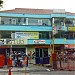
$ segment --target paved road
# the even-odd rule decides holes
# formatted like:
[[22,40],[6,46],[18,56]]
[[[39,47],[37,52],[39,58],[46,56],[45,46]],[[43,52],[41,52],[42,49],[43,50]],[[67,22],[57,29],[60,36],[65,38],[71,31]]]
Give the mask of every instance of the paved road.
[[[75,75],[75,71],[57,71],[49,70],[48,68],[44,67],[31,64],[29,64],[29,65],[26,69],[27,70],[26,73],[27,71],[26,75]],[[21,68],[17,68],[13,67],[12,70],[12,75],[25,75],[25,71],[25,67]],[[0,67],[0,75],[8,75],[9,68],[4,68],[6,69],[2,68],[2,70]]]
[[[42,72],[44,71],[36,72],[32,72],[34,71],[27,73],[26,74],[27,75],[75,75],[75,71],[48,71]],[[25,73],[24,71],[22,72],[13,72],[12,75],[25,75]],[[7,71],[6,73],[0,73],[0,75],[8,75]]]

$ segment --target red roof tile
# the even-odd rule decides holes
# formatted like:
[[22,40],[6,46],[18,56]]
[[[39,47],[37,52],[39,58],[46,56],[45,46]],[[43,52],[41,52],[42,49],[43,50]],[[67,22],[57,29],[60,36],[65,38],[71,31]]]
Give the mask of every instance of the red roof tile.
[[8,10],[0,11],[0,12],[13,13],[21,13],[34,14],[50,14],[54,11],[53,10],[43,9],[35,9],[23,8],[14,8],[16,9]]
[[[0,11],[0,12],[5,13],[16,13],[29,14],[52,14],[53,12],[52,8],[51,10],[49,9],[38,9],[26,8],[14,8],[16,9],[8,10]],[[66,13],[66,14],[75,15],[75,13],[67,12]]]

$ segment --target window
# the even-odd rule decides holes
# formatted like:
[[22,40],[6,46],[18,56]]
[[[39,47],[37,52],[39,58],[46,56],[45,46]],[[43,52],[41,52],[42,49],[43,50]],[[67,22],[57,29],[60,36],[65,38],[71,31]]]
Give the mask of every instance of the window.
[[28,25],[38,25],[38,19],[36,19],[28,18]]
[[42,25],[42,19],[39,19],[38,21],[38,25]]
[[64,25],[64,18],[55,18],[54,20],[54,24],[57,25],[62,25],[60,26]]
[[11,24],[11,18],[6,17],[2,17],[1,20],[1,24]]
[[39,32],[39,39],[49,39],[49,32]]
[[12,23],[12,24],[16,24],[16,19],[14,18],[11,19]]
[[1,24],[16,24],[16,18],[8,17],[1,17]]
[[1,33],[0,31],[1,38],[11,38],[11,32],[3,31]]
[[64,35],[64,38],[69,39],[74,39],[75,37],[75,33],[71,32],[66,32],[62,35]]
[[22,25],[26,25],[26,18],[17,18],[17,24]]
[[65,22],[66,26],[74,26],[74,20],[70,19],[66,19]]
[[[53,36],[56,38],[64,38],[64,33],[66,32],[62,31],[58,31],[58,33]],[[66,36],[66,35],[65,34],[65,36]]]
[[44,57],[48,57],[48,49],[47,48],[43,48],[44,53]]
[[42,19],[42,25],[46,26],[51,25],[51,23],[50,19]]
[[28,25],[41,25],[46,26],[51,25],[51,20],[49,19],[42,19],[32,18],[28,18]]

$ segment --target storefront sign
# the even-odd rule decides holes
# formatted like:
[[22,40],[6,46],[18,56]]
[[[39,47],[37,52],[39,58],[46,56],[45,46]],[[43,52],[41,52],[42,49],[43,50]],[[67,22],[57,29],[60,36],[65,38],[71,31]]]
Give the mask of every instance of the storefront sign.
[[66,49],[71,48],[75,48],[75,44],[69,44],[64,46],[66,47],[64,48],[68,48]]
[[0,48],[9,48],[9,46],[0,46]]
[[68,27],[68,31],[75,31],[75,27]]
[[14,40],[9,39],[7,41],[6,39],[6,44],[11,45],[20,45],[23,44],[21,45],[27,44],[27,40],[25,39],[12,39]]
[[45,40],[34,40],[34,42],[33,40],[34,44],[45,44]]
[[6,44],[6,39],[0,39],[0,45],[2,45]]
[[39,33],[37,32],[16,32],[15,35],[15,39],[19,38],[30,39],[38,39],[39,37]]

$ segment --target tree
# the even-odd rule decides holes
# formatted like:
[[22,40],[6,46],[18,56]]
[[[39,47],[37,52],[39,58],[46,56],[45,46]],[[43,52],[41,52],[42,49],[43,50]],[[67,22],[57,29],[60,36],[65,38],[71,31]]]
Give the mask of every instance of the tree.
[[2,2],[4,1],[0,0],[0,7],[4,6],[2,4],[4,3]]

